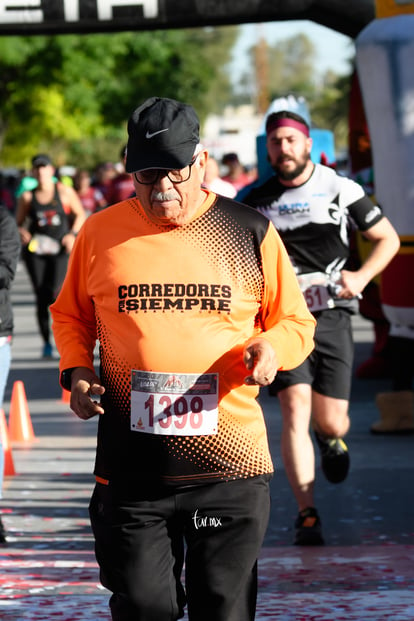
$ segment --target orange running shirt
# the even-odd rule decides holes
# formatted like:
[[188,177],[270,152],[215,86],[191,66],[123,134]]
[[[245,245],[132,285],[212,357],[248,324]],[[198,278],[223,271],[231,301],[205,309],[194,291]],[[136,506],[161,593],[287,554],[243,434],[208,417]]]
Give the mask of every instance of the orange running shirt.
[[[206,200],[191,222],[183,226],[159,226],[149,221],[138,200],[131,198],[92,216],[84,223],[71,254],[68,272],[59,297],[51,308],[55,340],[61,356],[60,369],[84,366],[93,369],[93,352],[97,338],[100,345],[100,378],[106,389],[101,401],[105,411],[99,420],[95,474],[101,479],[179,486],[251,477],[273,471],[262,410],[256,399],[259,387],[244,385],[244,378],[249,374],[243,362],[243,349],[247,340],[262,333],[275,349],[280,369],[294,368],[304,360],[313,348],[314,320],[308,311],[287,254],[273,225],[257,211],[205,190]],[[195,436],[157,435],[130,430],[132,369],[171,374],[218,373],[218,429],[216,434]]]

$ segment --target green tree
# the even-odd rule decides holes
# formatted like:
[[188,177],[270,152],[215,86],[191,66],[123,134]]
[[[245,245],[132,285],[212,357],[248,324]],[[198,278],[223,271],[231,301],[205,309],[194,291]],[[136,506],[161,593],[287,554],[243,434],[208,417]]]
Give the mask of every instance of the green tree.
[[126,120],[133,109],[148,97],[154,95],[181,99],[194,105],[202,120],[208,112],[217,110],[230,91],[230,82],[225,70],[238,32],[238,27],[99,34],[20,37],[0,37],[0,143],[1,165],[27,166],[34,152],[45,150],[51,154],[58,166],[76,157],[76,165],[89,166],[99,159],[118,158],[119,148],[126,138]]
[[295,95],[300,95],[308,99],[312,99],[314,95],[316,86],[316,79],[314,67],[316,56],[315,46],[305,34],[298,34],[271,45],[262,39],[248,51],[249,62],[244,73],[241,77],[239,84],[234,87],[240,101],[251,101],[257,104],[257,92],[266,92],[269,103],[276,98],[284,96],[289,93]]
[[[290,94],[304,97],[308,104],[313,124],[318,127],[329,129],[334,132],[336,148],[345,148],[347,144],[348,128],[348,105],[352,67],[352,58],[350,53],[350,62],[349,73],[340,76],[331,71],[321,76],[316,69],[316,49],[311,40],[304,34],[299,34],[281,41],[272,46],[268,45],[266,51],[262,41],[250,49],[250,62],[239,84],[235,86],[233,103],[252,102],[258,104],[257,93],[261,91],[267,94],[269,104],[275,99]],[[260,73],[257,61],[260,52]],[[263,78],[268,81],[265,85]]]
[[348,132],[349,102],[351,83],[352,65],[350,62],[350,74],[339,76],[332,72],[327,72],[325,76],[318,96],[314,99],[310,108],[312,121],[316,126],[329,128],[335,134],[335,142],[337,150],[348,148]]
[[271,100],[289,93],[299,96],[299,94],[309,101],[314,97],[315,89],[315,70],[316,52],[315,47],[311,40],[304,34],[299,34],[277,43],[270,48],[270,70],[269,74],[270,80],[270,88]]

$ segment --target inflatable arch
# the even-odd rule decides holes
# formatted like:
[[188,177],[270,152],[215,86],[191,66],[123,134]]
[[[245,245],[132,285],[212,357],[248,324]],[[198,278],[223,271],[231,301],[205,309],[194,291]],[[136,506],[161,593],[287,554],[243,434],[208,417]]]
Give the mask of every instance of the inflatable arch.
[[377,403],[381,419],[370,428],[375,433],[414,432],[414,394],[412,390],[414,371],[414,288],[413,280],[414,264],[414,63],[414,2],[409,0],[376,0],[376,19],[364,28],[355,40],[357,68],[372,147],[374,181],[376,198],[400,236],[401,248],[398,254],[383,272],[381,279],[381,299],[384,313],[390,324],[389,353],[392,365],[393,392],[377,394]]

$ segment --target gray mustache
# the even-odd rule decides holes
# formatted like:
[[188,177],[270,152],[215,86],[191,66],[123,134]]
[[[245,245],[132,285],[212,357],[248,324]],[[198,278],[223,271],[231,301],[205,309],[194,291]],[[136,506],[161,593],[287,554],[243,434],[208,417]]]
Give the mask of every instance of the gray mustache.
[[151,195],[151,200],[160,201],[170,201],[175,200],[180,198],[178,197],[176,192],[172,191],[168,191],[166,192],[153,192]]

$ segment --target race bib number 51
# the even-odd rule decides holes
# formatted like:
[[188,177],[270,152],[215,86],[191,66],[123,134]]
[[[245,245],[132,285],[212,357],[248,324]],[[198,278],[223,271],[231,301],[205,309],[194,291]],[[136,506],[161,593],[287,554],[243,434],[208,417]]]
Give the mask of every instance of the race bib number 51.
[[182,374],[160,373],[132,370],[131,379],[131,430],[153,434],[186,436],[211,435],[217,433],[218,419],[218,378],[216,373],[198,374]]
[[326,286],[315,285],[310,287],[305,290],[304,294],[308,308],[312,312],[334,307],[333,301],[330,295]]

